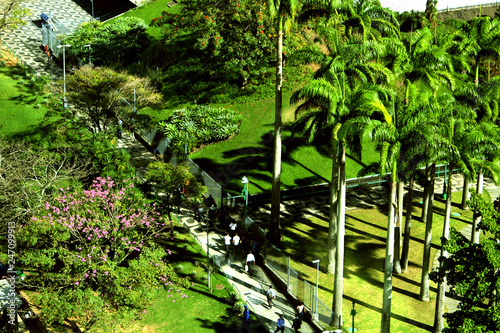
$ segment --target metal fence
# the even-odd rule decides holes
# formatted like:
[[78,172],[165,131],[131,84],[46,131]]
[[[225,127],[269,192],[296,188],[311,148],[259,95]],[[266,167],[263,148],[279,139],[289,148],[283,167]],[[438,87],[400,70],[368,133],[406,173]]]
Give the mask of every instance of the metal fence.
[[42,35],[42,41],[43,45],[48,45],[50,50],[52,50],[53,55],[58,58],[59,58],[62,51],[61,48],[56,47],[60,45],[61,45],[61,41],[59,39],[52,31],[52,30],[48,24],[43,24],[41,29]]
[[[264,251],[265,261],[274,273],[286,283],[288,292],[292,294],[302,301],[307,308],[313,313],[318,313],[318,324],[324,328],[329,327],[333,317],[335,323],[339,321],[332,311],[318,299],[318,303],[316,300],[315,287],[299,276],[301,275],[290,266],[290,257],[283,254],[282,251],[267,241],[266,236],[266,231],[259,226],[251,218],[246,217],[244,226],[247,236],[252,239],[263,245],[262,252]],[[319,308],[315,309],[316,303]],[[343,327],[340,328],[345,331]]]
[[222,205],[223,193],[222,187],[209,175],[194,162],[189,158],[187,158],[187,162],[189,169],[192,174],[196,176],[201,177],[203,184],[207,189],[207,193],[213,197],[220,208]]
[[474,5],[470,5],[458,7],[442,9],[438,10],[438,13],[454,11],[458,10],[471,9],[485,7],[494,6],[498,6],[498,2],[492,2],[490,3],[480,4]]

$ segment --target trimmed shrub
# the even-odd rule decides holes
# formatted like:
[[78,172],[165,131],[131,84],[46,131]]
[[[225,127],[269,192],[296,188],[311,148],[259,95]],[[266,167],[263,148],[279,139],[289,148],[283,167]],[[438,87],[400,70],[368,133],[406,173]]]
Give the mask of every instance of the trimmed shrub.
[[165,135],[171,142],[174,151],[183,153],[185,141],[187,144],[188,151],[200,145],[224,140],[233,135],[238,134],[242,116],[236,112],[220,107],[213,107],[202,105],[197,105],[194,107],[176,110],[167,121],[160,123],[160,127]]

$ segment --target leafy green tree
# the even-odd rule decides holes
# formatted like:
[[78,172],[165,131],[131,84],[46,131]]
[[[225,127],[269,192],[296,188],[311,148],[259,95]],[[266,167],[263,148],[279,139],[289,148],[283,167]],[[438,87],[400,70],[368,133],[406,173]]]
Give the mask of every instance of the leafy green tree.
[[91,146],[87,150],[87,154],[90,158],[92,162],[93,170],[96,176],[106,177],[110,177],[118,181],[135,178],[136,174],[136,169],[132,166],[130,153],[123,149],[118,149],[118,141],[115,135],[107,131],[97,133],[91,142]]
[[491,202],[487,202],[482,195],[478,195],[473,189],[470,204],[471,209],[477,209],[482,218],[480,229],[485,233],[485,237],[481,240],[479,244],[473,243],[458,231],[452,228],[449,239],[445,241],[445,250],[450,256],[440,258],[440,268],[430,276],[436,282],[446,279],[450,287],[450,292],[460,297],[460,302],[455,312],[443,314],[448,326],[442,332],[495,332],[500,330],[500,312],[498,299],[499,291],[498,258],[500,258],[500,249],[498,241],[500,237],[500,215]]
[[[53,105],[45,117],[54,126],[81,129],[86,129],[90,134],[94,135],[99,132],[115,128],[119,125],[119,117],[125,125],[148,128],[151,124],[150,118],[136,112],[144,107],[157,104],[161,98],[151,85],[149,80],[119,72],[103,67],[83,66],[76,70],[73,75],[66,77],[66,84],[67,98],[70,108],[62,108],[62,105]],[[57,88],[60,93],[63,83]]]
[[[105,23],[95,20],[89,22],[85,22],[71,34],[64,38],[63,43],[71,45],[67,50],[67,61],[69,65],[79,66],[83,64],[88,64],[90,55],[92,63],[98,66],[108,66],[127,65],[136,62],[150,43],[150,38],[146,31],[148,27],[142,19],[135,17],[127,17],[114,20],[110,23]],[[90,49],[84,45],[91,45]]]
[[193,49],[205,65],[205,70],[210,77],[232,81],[238,81],[243,86],[252,80],[259,81],[261,76],[267,72],[275,52],[272,40],[276,33],[270,21],[263,2],[242,0],[230,0],[222,2],[214,0],[187,0],[180,3],[180,11],[174,15],[164,11],[161,17],[152,20],[151,25],[162,27],[163,41],[168,47],[185,38],[187,33],[193,42]]
[[18,225],[16,232],[17,246],[22,250],[18,258],[20,264],[30,275],[20,286],[37,292],[32,294],[34,303],[42,309],[39,316],[48,323],[62,323],[69,317],[86,330],[95,325],[99,328],[111,324],[124,326],[140,316],[148,305],[156,299],[159,288],[181,282],[166,260],[168,253],[155,244],[155,238],[162,235],[171,222],[167,221],[156,211],[156,207],[145,202],[140,192],[135,190],[132,180],[116,182],[109,178],[97,178],[88,190],[69,191],[61,188],[58,197],[45,204],[45,212],[37,215],[24,225]]
[[203,196],[206,192],[206,187],[201,184],[195,176],[191,173],[187,164],[179,164],[175,166],[169,163],[159,162],[154,162],[149,165],[146,177],[147,180],[155,183],[157,192],[163,192],[166,197],[166,206],[176,205],[179,206],[183,200],[189,199],[193,201],[200,202]]

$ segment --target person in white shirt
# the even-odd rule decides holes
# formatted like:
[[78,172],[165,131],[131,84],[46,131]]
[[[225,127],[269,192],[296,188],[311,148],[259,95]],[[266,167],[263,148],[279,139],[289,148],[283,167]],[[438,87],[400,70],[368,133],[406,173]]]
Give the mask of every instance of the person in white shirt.
[[252,275],[253,268],[250,266],[255,266],[255,257],[251,250],[247,255],[246,261],[246,265],[248,269],[248,273],[251,277]]
[[229,224],[229,228],[232,235],[235,235],[237,228],[237,223],[234,221],[233,221]]
[[229,256],[231,243],[231,238],[228,232],[226,235],[227,236],[224,236],[226,252],[226,256]]
[[270,309],[272,309],[273,301],[273,299],[276,299],[276,295],[275,291],[272,286],[273,285],[270,285],[268,290],[266,294],[268,303]]
[[240,242],[240,238],[237,233],[236,233],[234,237],[233,238],[232,243],[233,241],[233,251],[236,256],[238,255],[238,250]]

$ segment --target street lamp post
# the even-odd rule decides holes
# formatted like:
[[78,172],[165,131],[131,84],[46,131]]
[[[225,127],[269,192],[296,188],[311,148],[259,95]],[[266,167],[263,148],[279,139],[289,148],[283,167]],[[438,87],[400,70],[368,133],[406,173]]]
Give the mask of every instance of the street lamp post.
[[316,289],[316,293],[315,310],[313,315],[313,319],[317,321],[318,321],[318,301],[319,275],[319,265],[320,261],[319,259],[317,260],[312,261],[313,265],[315,262],[317,265],[317,270]]
[[94,9],[93,0],[91,0],[92,6],[92,20],[94,20]]
[[201,222],[205,222],[206,224],[207,244],[207,266],[208,280],[207,278],[208,284],[209,291],[212,292],[211,283],[210,260],[209,251],[210,247],[209,238],[209,226],[208,219],[206,219],[204,212],[204,208],[202,207],[200,208],[199,209],[199,215]]
[[86,47],[87,47],[89,52],[89,66],[91,66],[91,46],[90,44],[86,44],[86,45],[83,46]]
[[66,92],[65,69],[65,49],[66,47],[70,47],[71,46],[66,44],[64,45],[59,45],[56,47],[61,48],[62,46],[63,50],[63,89],[63,107],[65,110],[66,106]]
[[[242,183],[244,187],[243,190],[243,194],[245,199],[244,214],[243,223],[245,227],[246,225],[247,210],[248,202],[248,188],[249,180],[248,180],[245,175],[242,179]],[[246,227],[245,230],[246,232]]]

